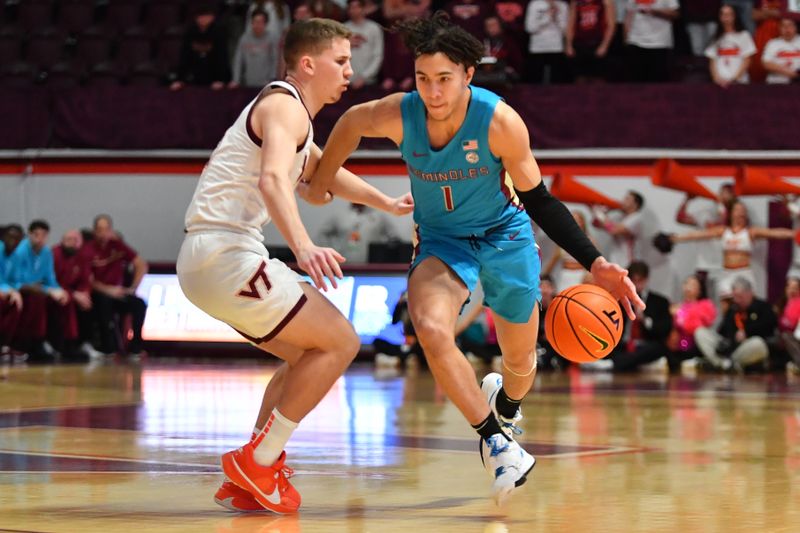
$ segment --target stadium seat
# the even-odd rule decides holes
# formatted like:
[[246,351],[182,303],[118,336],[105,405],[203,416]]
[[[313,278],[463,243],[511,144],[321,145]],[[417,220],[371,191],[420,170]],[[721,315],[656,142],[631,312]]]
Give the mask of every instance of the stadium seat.
[[0,65],[5,65],[16,62],[21,60],[22,56],[22,32],[17,28],[11,27],[0,28]]
[[128,29],[118,42],[116,57],[116,62],[121,65],[128,67],[150,61],[152,57],[152,46],[150,36],[140,27]]
[[47,69],[62,59],[63,55],[65,40],[65,36],[61,31],[54,28],[49,28],[36,31],[28,42],[27,48],[27,52],[25,56],[27,62],[36,66],[42,69]]
[[58,5],[57,26],[73,35],[81,32],[92,25],[94,21],[95,11],[95,4],[94,0],[64,0]]
[[52,66],[47,73],[45,81],[48,87],[62,89],[72,88],[80,85],[81,79],[81,71],[73,62],[63,61]]
[[140,0],[115,0],[109,4],[106,12],[105,23],[109,28],[123,33],[126,30],[139,25],[141,18],[142,5]]
[[183,2],[179,0],[160,0],[162,1],[148,3],[145,9],[144,26],[148,32],[155,36],[161,35],[164,31],[173,26],[185,23],[184,15]]
[[0,71],[0,86],[11,88],[26,88],[31,86],[35,83],[37,75],[37,71],[35,67],[27,63],[17,61],[11,64],[3,65]]
[[77,44],[75,50],[75,58],[80,64],[90,67],[99,63],[107,61],[111,58],[112,41],[102,28],[94,27],[86,31],[78,37]]
[[17,15],[17,25],[25,31],[30,32],[41,28],[50,26],[53,16],[53,6],[51,0],[25,0],[19,4]]

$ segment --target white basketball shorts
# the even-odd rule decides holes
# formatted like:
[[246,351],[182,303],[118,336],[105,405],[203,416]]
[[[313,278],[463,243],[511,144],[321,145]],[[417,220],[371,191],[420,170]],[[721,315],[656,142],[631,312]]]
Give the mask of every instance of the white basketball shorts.
[[205,232],[187,233],[181,247],[176,266],[180,286],[188,299],[195,305],[210,315],[228,324],[254,344],[266,342],[273,338],[286,326],[302,307],[307,299],[300,284],[303,278],[277,259],[270,259],[267,250],[262,243],[246,235],[230,232]]

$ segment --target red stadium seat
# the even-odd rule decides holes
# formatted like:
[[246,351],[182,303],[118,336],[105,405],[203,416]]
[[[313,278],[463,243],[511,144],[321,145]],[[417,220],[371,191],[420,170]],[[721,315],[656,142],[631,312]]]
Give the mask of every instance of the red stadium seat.
[[65,0],[59,3],[57,18],[57,26],[72,34],[79,33],[89,27],[94,23],[95,11],[95,4],[94,0]]
[[65,40],[64,34],[53,28],[49,28],[34,33],[27,45],[26,61],[43,69],[47,69],[62,59],[64,50]]

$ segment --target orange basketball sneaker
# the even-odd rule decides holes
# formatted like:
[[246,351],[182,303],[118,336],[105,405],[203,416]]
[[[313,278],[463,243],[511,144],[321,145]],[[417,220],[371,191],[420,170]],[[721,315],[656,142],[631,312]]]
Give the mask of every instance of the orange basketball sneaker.
[[279,514],[295,513],[301,504],[301,497],[294,487],[290,484],[283,470],[286,457],[285,450],[271,466],[263,466],[258,464],[253,457],[254,447],[253,443],[249,442],[239,449],[223,454],[221,462],[224,473],[235,485],[249,492],[262,507]]
[[[251,493],[241,488],[226,478],[216,492],[214,496],[214,501],[219,505],[235,512],[269,512],[253,496]],[[288,479],[294,475],[294,470],[285,464],[282,469],[284,476]]]

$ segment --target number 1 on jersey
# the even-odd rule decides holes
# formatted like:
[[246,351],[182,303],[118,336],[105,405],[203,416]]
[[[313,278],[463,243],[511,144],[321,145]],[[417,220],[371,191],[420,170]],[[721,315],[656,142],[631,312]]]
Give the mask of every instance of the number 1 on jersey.
[[447,211],[454,211],[454,204],[452,192],[452,186],[443,186],[441,187],[443,194],[445,207]]

